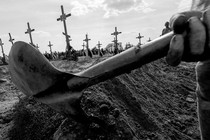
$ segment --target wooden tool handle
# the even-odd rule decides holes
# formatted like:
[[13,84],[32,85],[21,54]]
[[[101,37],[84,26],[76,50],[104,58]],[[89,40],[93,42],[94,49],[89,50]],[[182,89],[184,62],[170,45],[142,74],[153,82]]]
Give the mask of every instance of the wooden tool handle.
[[167,54],[169,48],[169,44],[171,39],[173,35],[173,32],[171,32],[154,40],[145,44],[140,47],[133,47],[123,52],[97,64],[77,74],[79,76],[86,77],[90,78],[92,82],[88,84],[91,85],[107,80],[107,79],[115,77],[121,74],[130,72],[132,70],[140,67],[143,65],[163,57]]

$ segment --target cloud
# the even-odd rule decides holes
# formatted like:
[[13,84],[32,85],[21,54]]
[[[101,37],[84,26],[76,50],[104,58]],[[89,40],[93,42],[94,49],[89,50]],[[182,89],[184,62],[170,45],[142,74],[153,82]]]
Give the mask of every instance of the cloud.
[[145,0],[142,0],[140,4],[139,2],[135,8],[134,6],[134,10],[137,11],[139,11],[145,13],[147,13],[155,11],[155,9],[151,8],[152,4],[152,3],[145,2]]
[[72,2],[71,3],[71,4],[73,7],[71,11],[73,15],[78,16],[84,15],[88,14],[88,13],[93,11],[100,7],[102,7],[102,2],[103,4],[104,0],[79,0],[81,1],[76,0]]
[[181,0],[181,2],[177,5],[179,5],[178,8],[178,12],[180,12],[190,10],[191,6],[191,3],[193,3],[189,0]]
[[155,10],[151,8],[149,3],[145,2],[145,0],[117,0],[113,1],[109,0],[104,0],[104,9],[106,12],[104,16],[106,18],[108,18],[112,16],[118,16],[119,14],[126,13],[132,11],[136,11],[146,13],[154,11]]
[[119,14],[126,13],[132,11],[134,11],[146,13],[154,11],[155,10],[151,8],[151,4],[147,2],[144,0],[82,0],[80,1],[75,1],[71,2],[72,7],[73,5],[72,11],[71,11],[73,15],[78,16],[85,15],[96,10],[100,8],[105,11],[104,17],[107,18],[111,17],[112,16],[118,16]]
[[133,0],[117,0],[115,1],[111,0],[113,1],[109,0],[105,0],[104,2],[106,6],[107,9],[113,10],[124,11],[128,10],[135,5],[136,2]]
[[89,12],[88,6],[79,2],[80,1],[75,1],[71,2],[71,4],[73,7],[71,11],[72,14],[76,16],[85,15]]
[[86,0],[84,1],[88,4],[87,5],[90,9],[94,9],[102,7],[103,5],[104,0]]

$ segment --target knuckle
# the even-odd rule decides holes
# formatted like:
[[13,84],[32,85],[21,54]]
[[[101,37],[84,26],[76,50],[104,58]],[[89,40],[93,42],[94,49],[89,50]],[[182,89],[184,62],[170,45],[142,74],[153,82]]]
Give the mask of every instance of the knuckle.
[[185,29],[186,31],[187,23],[188,19],[189,19],[194,16],[194,17],[201,18],[202,16],[202,12],[198,11],[186,11],[188,12],[184,12],[173,15],[170,20],[170,26],[174,31],[175,34],[180,34],[184,33]]
[[173,16],[170,20],[170,25],[172,28],[175,34],[180,34],[184,32],[186,28],[187,19],[185,15],[181,14],[177,14]]
[[196,17],[191,17],[189,20],[189,35],[188,33],[189,39],[190,53],[193,55],[200,55],[204,52],[206,37],[206,33],[205,28],[200,20]]

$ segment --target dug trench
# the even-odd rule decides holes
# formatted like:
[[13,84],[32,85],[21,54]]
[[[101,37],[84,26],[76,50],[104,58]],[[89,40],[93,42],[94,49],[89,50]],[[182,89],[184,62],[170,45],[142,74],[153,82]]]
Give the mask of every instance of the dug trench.
[[[166,64],[164,59],[160,59],[135,70],[128,74],[124,74],[93,86],[84,91],[80,104],[83,112],[89,117],[102,121],[104,125],[93,122],[87,125],[79,123],[70,118],[67,118],[55,112],[46,106],[35,101],[31,98],[22,97],[19,102],[15,104],[12,115],[12,124],[8,132],[7,139],[36,140],[46,139],[65,140],[65,139],[80,140],[86,139],[93,140],[181,140],[199,139],[198,121],[196,111],[196,96],[194,92],[196,87],[194,68],[195,64],[193,63],[183,63],[177,67],[171,67]],[[102,59],[97,59],[90,61],[78,61],[78,63],[63,61],[57,61],[51,62],[58,68],[66,71],[77,72],[86,68],[84,65],[88,67],[97,62],[102,61]],[[13,89],[17,92],[20,92],[16,89]],[[11,93],[15,91],[7,91]]]

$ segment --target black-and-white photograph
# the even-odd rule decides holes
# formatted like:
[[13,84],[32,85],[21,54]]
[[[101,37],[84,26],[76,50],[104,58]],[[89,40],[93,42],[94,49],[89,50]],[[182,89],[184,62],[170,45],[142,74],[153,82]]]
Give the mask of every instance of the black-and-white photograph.
[[210,0],[33,0],[0,0],[0,140],[210,140]]

